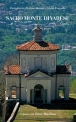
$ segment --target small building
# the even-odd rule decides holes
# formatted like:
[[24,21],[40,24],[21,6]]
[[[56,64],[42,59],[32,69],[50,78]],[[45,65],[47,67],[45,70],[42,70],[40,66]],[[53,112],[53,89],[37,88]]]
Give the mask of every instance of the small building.
[[72,50],[72,46],[68,45],[69,44],[65,44],[63,45],[62,46],[62,50]]
[[57,65],[57,53],[59,50],[59,49],[58,45],[53,44],[42,39],[42,29],[41,29],[38,24],[35,29],[34,27],[34,39],[31,41],[27,42],[23,44],[18,45],[16,48],[18,50],[19,54],[19,65],[7,65],[4,67],[6,78],[6,96],[8,99],[9,100],[13,99],[17,100],[18,99],[21,101],[23,101],[29,104],[33,104],[38,102],[42,103],[51,104],[51,101],[55,100],[59,100],[63,99],[65,100],[69,100],[69,77],[71,73],[71,71],[69,65]]

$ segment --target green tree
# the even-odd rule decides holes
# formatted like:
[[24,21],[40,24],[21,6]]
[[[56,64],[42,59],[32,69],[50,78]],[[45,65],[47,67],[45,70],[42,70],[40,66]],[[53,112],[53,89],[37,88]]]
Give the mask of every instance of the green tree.
[[76,79],[73,79],[75,80],[71,82],[70,85],[70,93],[76,93]]

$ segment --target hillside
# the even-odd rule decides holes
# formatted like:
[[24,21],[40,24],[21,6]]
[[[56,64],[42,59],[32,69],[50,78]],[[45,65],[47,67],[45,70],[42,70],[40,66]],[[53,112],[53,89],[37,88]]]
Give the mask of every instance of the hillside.
[[[18,53],[17,52],[15,46],[22,43],[23,43],[26,41],[31,41],[29,40],[33,39],[33,34],[32,30],[38,22],[43,29],[43,39],[44,39],[52,43],[58,44],[60,47],[60,49],[62,49],[62,45],[67,45],[67,44],[71,46],[71,50],[72,48],[72,47],[76,46],[76,1],[74,0],[60,0],[56,1],[50,0],[40,0],[36,1],[28,0],[21,1],[23,0],[9,0],[7,3],[7,0],[1,0],[0,3],[0,58],[0,68],[2,69],[7,56]],[[59,64],[63,64],[67,61],[70,65],[72,65],[73,70],[75,71],[76,64],[75,57],[75,52],[74,50],[64,51],[65,50],[58,52],[58,59],[57,63]]]
[[[31,41],[29,40],[33,39],[33,34],[32,30],[24,31],[20,33],[18,33],[12,30],[9,31],[9,30],[6,31],[5,29],[2,37],[1,36],[2,40],[1,38],[2,41],[0,41],[0,53],[1,51],[0,56],[1,58],[0,59],[1,67],[3,63],[4,64],[5,61],[7,56],[10,57],[8,56],[13,54],[14,55],[18,53],[16,50],[16,46],[19,44],[24,43],[26,41]],[[57,63],[60,64],[65,64],[65,62],[69,62],[68,63],[73,66],[71,67],[75,70],[76,65],[75,62],[75,51],[71,50],[61,50],[62,49],[62,45],[68,43],[70,45],[74,45],[72,44],[76,45],[75,41],[76,39],[75,35],[71,35],[63,33],[57,33],[53,34],[49,32],[48,31],[48,30],[44,31],[43,32],[43,39],[52,43],[58,44],[60,48],[61,51],[59,51],[58,56],[57,54],[58,58]]]

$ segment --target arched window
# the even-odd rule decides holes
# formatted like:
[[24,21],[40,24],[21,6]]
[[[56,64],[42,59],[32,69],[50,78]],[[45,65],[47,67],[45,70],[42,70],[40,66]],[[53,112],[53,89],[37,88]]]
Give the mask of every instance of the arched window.
[[16,86],[12,86],[11,89],[11,97],[13,98],[17,98],[17,87]]
[[64,99],[65,97],[65,87],[62,85],[61,84],[58,88],[58,93],[59,99]]

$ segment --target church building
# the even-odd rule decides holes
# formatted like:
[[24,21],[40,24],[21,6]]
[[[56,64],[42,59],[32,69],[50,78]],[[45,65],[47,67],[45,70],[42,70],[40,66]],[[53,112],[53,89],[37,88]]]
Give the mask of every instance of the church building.
[[19,100],[29,104],[41,103],[45,104],[51,104],[51,101],[64,99],[65,100],[69,100],[69,79],[71,72],[70,66],[68,64],[62,65],[57,65],[57,53],[59,50],[59,49],[58,45],[52,44],[50,39],[50,42],[44,41],[42,38],[42,29],[41,29],[38,24],[34,29],[34,36],[33,40],[24,43],[17,46],[16,49],[18,50],[19,54],[19,64],[17,65],[7,65],[4,67],[6,78],[6,99],[9,100],[13,99],[15,100]]

